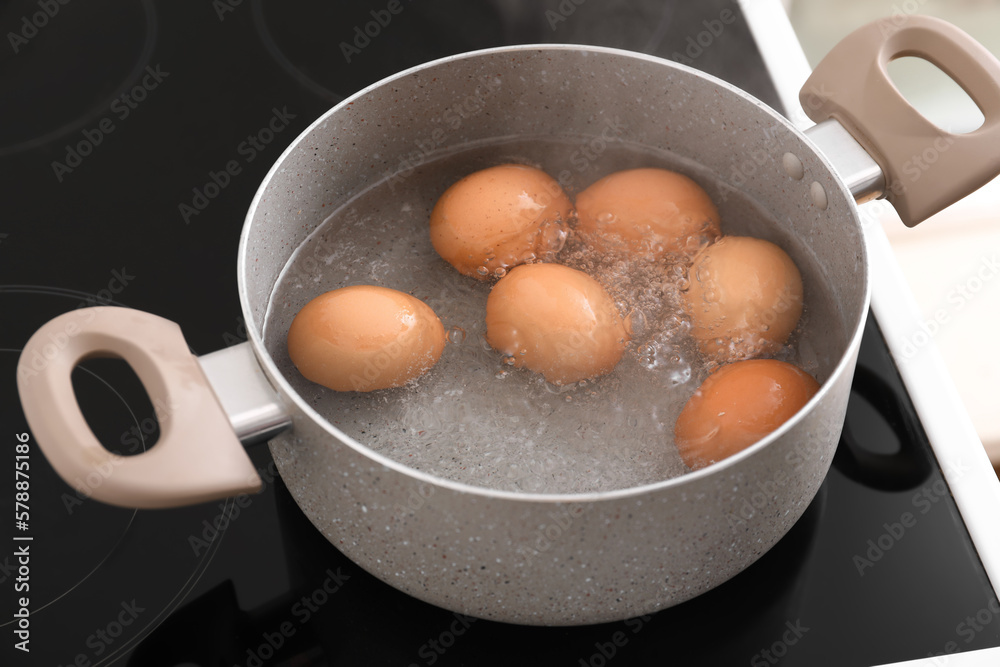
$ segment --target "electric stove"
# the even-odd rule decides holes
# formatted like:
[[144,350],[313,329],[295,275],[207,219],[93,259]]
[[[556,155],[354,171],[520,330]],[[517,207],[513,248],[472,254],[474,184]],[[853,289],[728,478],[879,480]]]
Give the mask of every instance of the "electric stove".
[[[967,530],[971,509],[954,499],[961,480],[982,480],[985,455],[941,456],[903,380],[915,371],[895,364],[886,332],[899,317],[879,319],[878,302],[896,301],[876,289],[876,311],[868,321],[842,440],[825,483],[801,520],[771,551],[735,579],[693,600],[658,613],[604,625],[555,628],[521,627],[464,617],[406,596],[357,568],[318,533],[294,504],[263,445],[249,450],[266,488],[245,502],[230,500],[171,510],[135,511],[99,504],[57,477],[33,442],[16,393],[15,369],[21,347],[38,327],[60,313],[90,305],[120,305],[155,313],[179,323],[194,353],[203,354],[246,340],[236,283],[237,242],[249,203],[269,167],[308,124],[338,101],[393,72],[449,54],[505,44],[551,42],[600,44],[674,59],[731,82],[778,109],[789,106],[775,75],[774,44],[762,45],[761,0],[743,3],[624,0],[494,0],[490,2],[379,0],[368,3],[238,0],[197,3],[36,0],[3,3],[0,16],[7,43],[0,47],[0,175],[5,186],[0,238],[0,439],[4,443],[0,561],[0,665],[229,667],[352,665],[755,665],[875,665],[960,652],[992,657],[1000,643],[1000,603],[989,580],[985,543]],[[152,447],[158,434],[157,411],[124,361],[93,359],[74,371],[74,387],[92,431],[110,448],[131,455]],[[945,404],[935,418],[961,424],[966,417]],[[951,655],[920,664],[968,664]],[[99,474],[77,486],[92,488],[101,482]]]

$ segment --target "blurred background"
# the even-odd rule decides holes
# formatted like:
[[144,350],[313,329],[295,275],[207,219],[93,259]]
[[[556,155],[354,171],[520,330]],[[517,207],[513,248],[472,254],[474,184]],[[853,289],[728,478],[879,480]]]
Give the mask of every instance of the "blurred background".
[[[1000,356],[987,346],[1000,327],[1000,219],[1000,178],[967,198],[910,230],[893,217],[883,226],[921,309],[926,331],[936,342],[996,469],[1000,470]],[[1000,58],[1000,0],[783,0],[811,66],[815,65],[838,41],[860,25],[893,14],[917,13],[938,17],[958,25]],[[890,76],[908,99],[940,128],[953,132],[969,132],[983,123],[983,116],[973,101],[946,75],[920,59],[904,58],[890,64]]]

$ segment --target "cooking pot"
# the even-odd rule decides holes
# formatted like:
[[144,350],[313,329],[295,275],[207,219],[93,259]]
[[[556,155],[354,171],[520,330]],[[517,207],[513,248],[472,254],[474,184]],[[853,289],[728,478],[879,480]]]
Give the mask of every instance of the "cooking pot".
[[[636,53],[590,46],[554,45],[497,48],[449,57],[407,70],[362,90],[324,114],[293,142],[266,176],[250,207],[240,241],[237,282],[249,341],[196,359],[176,324],[154,315],[115,307],[84,308],[59,316],[38,330],[22,351],[17,380],[25,416],[45,456],[68,483],[102,502],[138,508],[166,508],[255,492],[262,482],[242,447],[266,439],[281,476],[304,513],[337,548],[377,577],[406,593],[457,612],[505,622],[557,625],[605,622],[656,611],[703,593],[741,572],[771,548],[805,511],[828,471],[841,431],[870,294],[863,231],[856,203],[885,196],[910,226],[979,187],[1000,172],[1000,62],[952,25],[925,16],[897,16],[865,26],[842,41],[818,67],[800,94],[804,109],[819,124],[803,134],[769,107],[723,81],[681,65]],[[487,399],[454,379],[459,404],[471,406],[458,430],[437,424],[460,466],[429,471],[407,463],[405,452],[388,456],[373,443],[411,437],[397,426],[410,401],[430,400],[419,419],[434,421],[434,383],[369,395],[331,393],[304,382],[287,359],[282,337],[295,309],[275,297],[277,287],[310,258],[317,293],[353,275],[355,282],[378,282],[441,270],[421,293],[436,310],[469,297],[456,272],[415,262],[434,256],[422,227],[415,242],[392,243],[411,228],[393,227],[395,218],[418,219],[427,212],[385,201],[365,204],[369,213],[324,229],[344,252],[301,257],[328,214],[349,205],[380,181],[423,192],[431,204],[448,180],[424,169],[427,183],[412,175],[437,159],[479,147],[480,155],[503,154],[518,137],[578,142],[587,162],[615,144],[671,155],[719,201],[734,197],[766,210],[773,226],[760,232],[782,240],[810,279],[813,365],[822,387],[803,409],[772,434],[738,454],[702,470],[629,484],[575,491],[542,483],[526,490],[471,483],[457,472],[489,454],[463,446],[462,431],[498,421]],[[160,441],[145,453],[124,458],[103,447],[86,424],[73,393],[70,374],[81,359],[114,355],[130,363],[150,396],[161,425]],[[944,132],[922,117],[897,93],[885,70],[891,58],[920,55],[953,76],[985,113],[984,126],[963,136]],[[632,436],[625,426],[590,439],[610,452]],[[585,410],[602,419],[600,406],[614,399],[600,391]],[[360,267],[359,273],[323,277],[343,266]],[[669,435],[660,435],[662,457],[672,453]],[[494,471],[517,468],[517,458],[499,463]],[[671,418],[658,426],[671,433]]]

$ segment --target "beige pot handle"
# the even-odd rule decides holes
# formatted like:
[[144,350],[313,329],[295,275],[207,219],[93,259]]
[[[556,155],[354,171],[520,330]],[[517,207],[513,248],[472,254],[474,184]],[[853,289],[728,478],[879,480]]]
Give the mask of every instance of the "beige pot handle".
[[[908,227],[915,225],[982,186],[1000,173],[1000,61],[962,30],[940,19],[917,15],[898,15],[863,26],[838,43],[816,68],[800,92],[800,101],[807,115],[816,123],[834,117],[869,153],[885,173],[885,195]],[[986,119],[981,128],[966,134],[953,134],[939,129],[906,101],[889,78],[887,66],[894,58],[918,56],[937,66],[959,84],[981,109]]]
[[[191,354],[177,324],[157,316],[127,308],[99,307],[79,309],[52,319],[34,334],[23,350],[18,365],[18,386],[24,413],[35,439],[59,476],[81,492],[106,503],[135,508],[158,508],[182,506],[259,490],[262,482],[233,430],[196,357]],[[102,446],[88,426],[76,400],[70,377],[75,366],[85,358],[115,356],[127,361],[142,382],[157,411],[161,430],[159,441],[146,453],[125,457],[114,454]]]

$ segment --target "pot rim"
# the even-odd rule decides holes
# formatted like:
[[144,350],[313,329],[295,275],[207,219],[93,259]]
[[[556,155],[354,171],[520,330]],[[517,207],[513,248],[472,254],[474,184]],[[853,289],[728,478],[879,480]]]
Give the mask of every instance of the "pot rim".
[[[695,483],[709,476],[720,474],[766,448],[801,422],[830,391],[837,378],[854,371],[853,351],[859,349],[871,298],[871,285],[867,251],[857,205],[830,162],[790,120],[748,93],[721,79],[691,67],[655,56],[611,47],[559,43],[553,44],[529,44],[488,48],[451,55],[416,65],[375,82],[347,97],[321,115],[299,134],[273,164],[258,187],[247,213],[239,240],[237,267],[238,292],[249,341],[259,364],[276,390],[302,414],[321,427],[332,437],[375,463],[422,483],[480,497],[532,503],[589,503],[639,497],[665,489]],[[309,134],[339,111],[370,92],[416,73],[455,61],[497,54],[529,51],[573,51],[614,55],[656,63],[701,77],[755,105],[781,123],[816,154],[837,183],[840,195],[851,201],[852,223],[860,231],[864,294],[857,324],[832,372],[809,402],[775,431],[742,451],[705,468],[668,479],[643,485],[606,491],[575,493],[527,493],[487,488],[456,481],[411,468],[372,449],[337,428],[310,406],[286,380],[266,350],[251,309],[245,280],[250,232],[258,206],[271,180]]]

